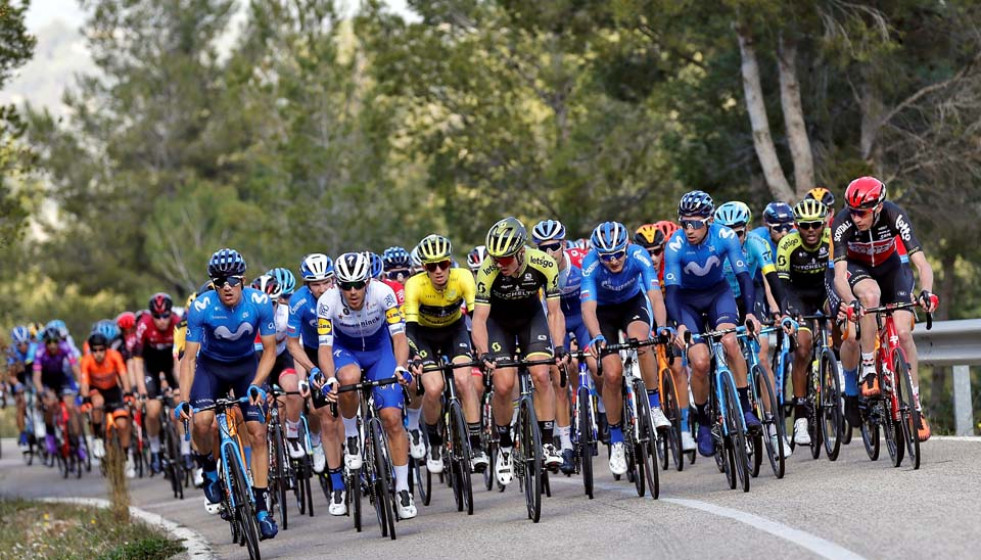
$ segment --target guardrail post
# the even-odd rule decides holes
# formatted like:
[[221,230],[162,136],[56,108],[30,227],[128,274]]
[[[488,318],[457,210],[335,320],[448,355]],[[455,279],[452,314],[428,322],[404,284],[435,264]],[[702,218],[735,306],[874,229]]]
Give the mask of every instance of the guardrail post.
[[956,423],[956,435],[961,436],[970,436],[974,435],[974,424],[970,372],[970,366],[966,365],[958,365],[953,367],[953,381],[954,403]]

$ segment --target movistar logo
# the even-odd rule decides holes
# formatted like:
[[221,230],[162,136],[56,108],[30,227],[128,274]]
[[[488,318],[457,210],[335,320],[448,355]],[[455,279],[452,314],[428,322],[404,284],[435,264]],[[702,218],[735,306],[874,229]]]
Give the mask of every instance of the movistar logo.
[[[707,276],[715,266],[720,264],[720,258],[712,254],[702,266],[695,262],[689,262],[684,268],[684,272],[697,276]],[[742,266],[742,261],[737,261],[737,266]]]
[[216,328],[214,330],[215,337],[222,340],[230,340],[234,341],[240,339],[244,336],[249,336],[254,332],[251,324],[247,323],[241,323],[235,332],[233,332],[227,327],[223,325]]

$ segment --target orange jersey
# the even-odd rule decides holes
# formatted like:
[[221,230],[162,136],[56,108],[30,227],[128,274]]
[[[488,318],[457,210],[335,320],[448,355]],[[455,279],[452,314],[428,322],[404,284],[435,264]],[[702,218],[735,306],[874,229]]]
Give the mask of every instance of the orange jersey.
[[115,388],[119,383],[119,376],[126,374],[127,370],[121,354],[117,350],[107,349],[105,358],[102,363],[98,363],[92,354],[87,354],[82,357],[80,366],[83,383],[87,384],[89,387],[103,390]]

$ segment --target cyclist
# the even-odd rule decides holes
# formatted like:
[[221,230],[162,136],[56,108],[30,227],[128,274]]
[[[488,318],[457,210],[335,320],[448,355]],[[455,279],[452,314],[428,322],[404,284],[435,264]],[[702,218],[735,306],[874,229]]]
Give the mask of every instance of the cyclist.
[[[524,225],[513,216],[498,221],[488,232],[485,243],[488,254],[478,273],[472,336],[479,358],[493,374],[494,395],[492,407],[500,448],[495,469],[498,481],[504,486],[513,480],[512,452],[513,444],[510,429],[512,414],[512,394],[517,372],[513,367],[496,368],[496,361],[513,359],[519,346],[526,359],[533,360],[553,357],[553,340],[563,342],[566,332],[564,316],[561,310],[557,263],[542,251],[525,246],[527,234]],[[548,365],[535,365],[528,368],[534,385],[534,399],[542,437],[544,463],[550,468],[558,468],[563,461],[553,444],[555,412],[555,398]],[[568,356],[564,344],[555,346],[554,357],[565,362]],[[543,289],[545,294],[545,310],[541,303],[539,293]]]
[[125,311],[116,316],[115,321],[123,339],[123,346],[119,349],[127,365],[131,386],[136,386],[138,378],[143,376],[143,370],[137,372],[133,358],[133,353],[136,343],[136,333],[137,317],[135,313],[129,311]]
[[[346,385],[359,382],[364,371],[366,379],[373,381],[396,377],[402,386],[412,379],[406,368],[409,350],[404,323],[393,291],[383,283],[372,281],[370,260],[366,253],[344,253],[335,262],[336,287],[329,289],[319,298],[317,307],[319,342],[318,362],[325,378],[333,387],[328,398],[339,403],[346,440],[344,461],[349,470],[359,469],[362,465],[357,417],[359,398],[356,392],[337,393],[337,382]],[[373,398],[387,437],[394,469],[397,513],[401,519],[415,518],[417,512],[408,484],[408,438],[402,422],[403,390],[394,384],[374,388]],[[313,386],[320,390],[323,379],[312,379]]]
[[[674,222],[664,220],[641,226],[636,230],[633,241],[647,251],[653,265],[658,272],[658,283],[663,286],[664,264],[663,255],[665,242],[680,227]],[[683,451],[693,451],[695,447],[695,441],[690,431],[689,416],[689,380],[685,365],[681,359],[670,360],[669,366],[676,389],[676,397],[680,415],[679,422],[681,429],[680,435]],[[669,359],[673,355],[679,358],[681,357],[676,347],[672,346],[667,349]]]
[[480,245],[469,251],[467,259],[468,267],[474,276],[476,276],[483,262],[487,256],[486,248],[484,245]]
[[776,254],[777,250],[777,246],[781,239],[793,229],[793,209],[789,204],[779,201],[775,201],[770,203],[765,207],[762,218],[763,225],[751,231],[757,235],[768,243],[772,254]]
[[63,401],[69,411],[69,432],[71,437],[76,437],[82,432],[75,404],[75,382],[81,375],[76,357],[66,342],[62,340],[60,330],[56,327],[46,327],[41,335],[45,345],[37,349],[33,363],[33,382],[37,395],[40,395],[45,409],[46,445],[48,453],[53,455],[55,451],[54,426],[53,422],[56,405],[59,399]]
[[58,329],[62,341],[73,353],[76,359],[80,359],[82,354],[72,337],[66,324],[63,320],[55,319],[47,323],[46,327],[52,327]]
[[104,456],[105,450],[102,438],[104,434],[102,423],[105,415],[109,416],[119,432],[121,449],[126,451],[125,477],[134,479],[135,473],[130,445],[131,434],[128,409],[124,404],[124,399],[131,399],[129,383],[126,366],[119,352],[110,348],[108,339],[100,332],[92,332],[87,341],[90,352],[82,357],[80,366],[81,376],[81,393],[84,403],[92,406],[91,420],[93,439],[93,456],[100,458]]
[[[286,344],[302,381],[297,384],[303,398],[311,397],[306,380],[309,376],[318,372],[317,327],[316,301],[333,285],[334,277],[333,261],[326,254],[314,253],[304,256],[299,269],[303,285],[290,297]],[[341,442],[338,419],[332,416],[320,398],[312,403],[311,411],[318,421],[309,423],[313,458],[313,470],[320,474],[328,469],[334,491],[329,510],[332,515],[342,515],[346,514],[343,498],[344,487],[340,452]],[[287,401],[286,427],[287,445],[292,459],[301,459],[306,452],[303,441],[299,440],[300,408],[290,408],[290,401]]]
[[136,325],[136,342],[133,348],[133,360],[138,373],[136,387],[141,397],[147,399],[145,403],[146,413],[144,418],[151,454],[151,472],[158,473],[162,470],[160,453],[161,445],[160,433],[163,404],[157,397],[177,388],[178,371],[173,356],[174,330],[180,320],[173,312],[173,303],[171,295],[161,292],[150,297],[148,304],[149,313],[143,313]]
[[16,412],[16,421],[19,432],[18,446],[24,451],[28,448],[28,435],[26,431],[26,399],[24,394],[25,388],[29,385],[27,380],[28,372],[32,371],[34,358],[37,352],[37,346],[32,340],[28,327],[24,326],[18,326],[11,330],[11,345],[7,358],[7,375],[13,377],[16,382],[12,384],[12,392],[15,398]]
[[[695,190],[683,195],[679,204],[679,217],[683,231],[675,233],[668,242],[665,257],[666,306],[669,316],[678,328],[677,345],[684,346],[684,332],[700,333],[706,316],[711,327],[718,330],[734,328],[738,319],[738,309],[730,287],[724,276],[723,261],[729,260],[740,286],[746,312],[745,323],[759,325],[755,315],[755,294],[752,279],[748,273],[737,236],[728,228],[711,222],[715,204],[707,193]],[[690,346],[688,357],[692,373],[691,384],[699,426],[697,440],[699,453],[706,457],[714,455],[714,441],[707,409],[709,383],[710,353],[705,343]],[[751,410],[748,397],[747,368],[735,335],[730,333],[722,337],[726,358],[734,376],[747,429],[757,430],[763,426]]]
[[[406,332],[410,342],[417,351],[422,366],[438,364],[440,355],[458,363],[472,361],[470,337],[461,304],[465,304],[467,309],[473,310],[476,288],[472,274],[463,269],[451,268],[452,247],[448,238],[433,233],[421,241],[419,254],[426,272],[410,278],[405,287],[406,295],[405,310]],[[484,471],[490,462],[481,445],[480,433],[481,427],[478,397],[469,366],[453,369],[453,376],[466,421],[472,453],[472,469],[478,472]],[[441,439],[438,427],[443,389],[443,376],[438,372],[423,373],[418,369],[425,391],[420,403],[425,420],[430,446],[426,469],[434,473],[442,472]],[[415,457],[420,446],[424,457],[426,451],[418,428],[420,409],[408,408],[407,412],[411,451]]]
[[[938,297],[932,293],[933,272],[912,229],[908,216],[902,208],[886,199],[886,185],[874,177],[866,176],[853,180],[845,191],[845,208],[837,214],[833,223],[832,234],[834,261],[834,288],[844,305],[853,307],[860,319],[861,389],[863,397],[870,398],[881,394],[876,375],[875,352],[877,325],[875,315],[863,315],[862,309],[887,303],[913,302],[913,277],[910,269],[902,264],[896,246],[901,244],[905,247],[911,263],[917,268],[922,289],[916,300],[928,312],[933,312],[938,304]],[[911,335],[913,316],[909,310],[896,310],[893,315],[900,343],[909,361],[916,407],[919,411],[918,362],[916,348]],[[843,370],[847,372],[854,370],[854,345],[843,343],[841,354]],[[923,416],[917,429],[919,439],[926,442],[932,431]],[[852,407],[848,413],[851,420],[856,418],[857,401],[846,399],[846,404]],[[846,376],[846,394],[851,382]]]
[[410,271],[410,275],[414,275],[420,273],[423,269],[422,265],[418,251],[418,245],[410,252],[410,262],[411,266]]
[[[185,308],[186,312],[174,330],[173,356],[179,367],[185,353],[185,346],[187,326],[187,316],[190,312],[190,306],[196,299],[198,295],[213,290],[210,279],[196,291],[191,293],[186,300]],[[203,470],[199,467],[195,467],[191,454],[191,442],[184,437],[185,433],[183,423],[178,423],[178,430],[181,435],[181,453],[187,470],[192,471],[194,486],[200,488],[204,485]]]
[[[647,340],[657,325],[666,325],[666,313],[655,270],[645,249],[636,244],[628,245],[628,231],[620,222],[604,222],[595,228],[590,239],[592,248],[584,259],[581,294],[583,322],[590,333],[589,345],[593,356],[602,356],[603,385],[602,396],[607,413],[611,444],[609,465],[612,473],[619,476],[627,472],[627,466],[623,439],[622,412],[622,383],[623,365],[618,353],[601,354],[608,340],[616,343],[622,330],[628,339]],[[655,428],[669,427],[670,423],[661,411],[656,365],[654,353],[649,347],[637,348],[638,360],[647,391]]]
[[803,200],[815,200],[821,202],[826,207],[827,213],[826,219],[828,231],[829,231],[835,214],[834,208],[835,204],[835,198],[832,192],[828,189],[824,187],[814,187],[806,193]]
[[[244,287],[245,261],[236,250],[225,248],[214,253],[208,263],[208,273],[216,290],[198,296],[189,310],[184,359],[181,363],[180,382],[181,401],[175,409],[175,416],[181,419],[191,419],[191,408],[207,407],[232,390],[237,398],[248,397],[249,401],[241,406],[252,449],[251,471],[253,476],[256,515],[262,539],[274,538],[279,530],[267,507],[266,497],[269,460],[265,426],[260,406],[267,399],[262,387],[275,363],[275,325],[272,306],[267,294]],[[216,460],[214,456],[214,410],[193,413],[192,437],[198,463],[204,472],[206,500],[212,504],[220,503],[223,490],[218,478]],[[252,335],[257,331],[261,334],[264,352],[257,364]]]
[[388,279],[395,281],[403,285],[406,283],[410,275],[410,269],[411,265],[409,252],[403,248],[396,245],[385,250],[382,256],[385,274]]
[[[544,220],[533,226],[532,239],[537,248],[552,257],[558,265],[558,279],[560,295],[560,307],[565,318],[565,347],[570,347],[572,338],[584,346],[591,339],[582,318],[580,299],[580,291],[582,280],[582,261],[586,254],[583,250],[566,247],[566,229],[561,222],[554,220]],[[553,387],[556,393],[556,423],[555,432],[559,439],[562,457],[561,471],[566,474],[571,474],[575,471],[574,452],[571,439],[571,404],[568,390],[564,390],[560,385],[561,378],[557,366],[552,369]],[[595,360],[590,357],[586,362],[595,379],[597,369]],[[602,387],[602,380],[596,380],[598,389]]]
[[367,252],[371,263],[371,270],[370,275],[372,279],[380,281],[390,287],[396,295],[396,299],[401,309],[404,302],[404,288],[403,283],[396,280],[389,279],[384,272],[384,262],[381,256],[373,252]]

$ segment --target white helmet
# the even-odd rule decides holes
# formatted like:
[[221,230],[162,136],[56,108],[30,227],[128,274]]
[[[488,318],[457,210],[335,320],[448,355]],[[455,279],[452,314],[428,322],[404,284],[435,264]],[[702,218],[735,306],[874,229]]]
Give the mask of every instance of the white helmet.
[[472,272],[476,272],[480,267],[487,255],[486,247],[483,245],[479,245],[470,251],[468,255],[468,266]]
[[422,268],[422,263],[419,251],[419,247],[418,245],[413,248],[410,254],[410,261],[413,267],[419,269],[417,268]]
[[371,262],[368,254],[363,252],[355,253],[344,253],[338,258],[335,264],[335,271],[337,282],[355,282],[366,281],[370,278],[371,266]]
[[333,264],[329,256],[321,253],[314,253],[306,256],[301,263],[300,270],[302,279],[307,282],[312,281],[321,281],[327,279],[334,275]]

